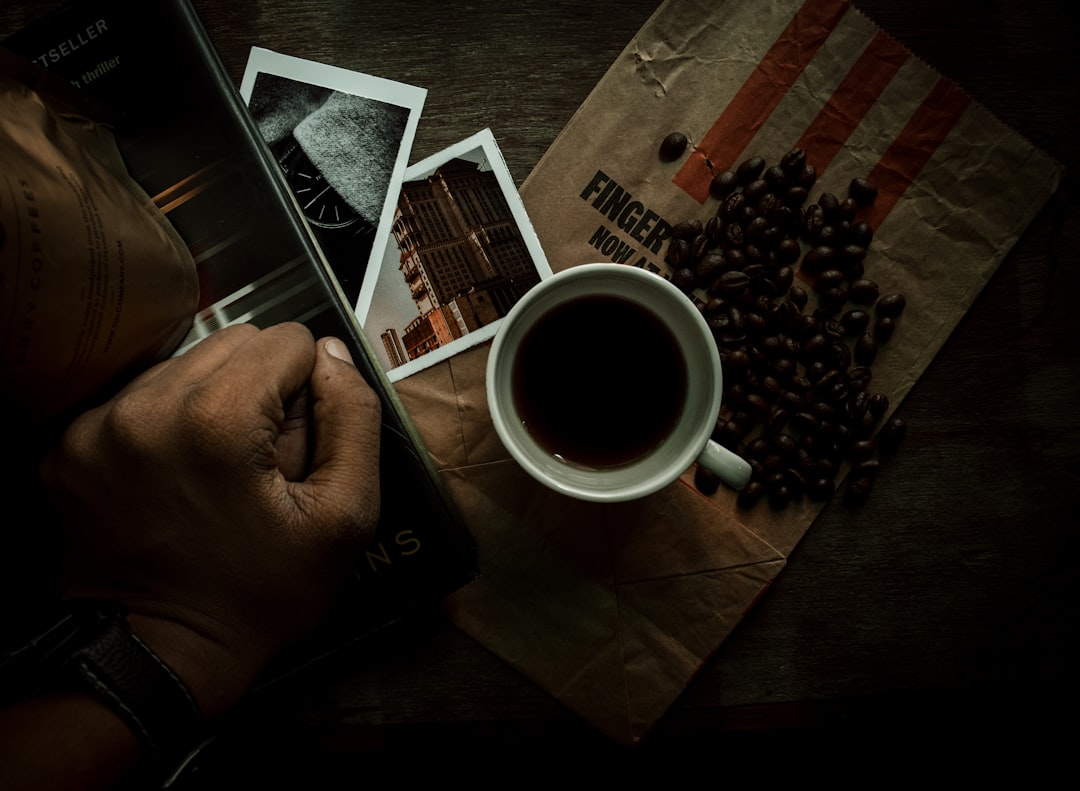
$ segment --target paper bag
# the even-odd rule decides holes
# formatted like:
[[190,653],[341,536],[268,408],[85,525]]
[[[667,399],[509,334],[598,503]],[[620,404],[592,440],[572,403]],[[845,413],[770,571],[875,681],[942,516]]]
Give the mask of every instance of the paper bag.
[[198,277],[189,251],[149,197],[130,179],[109,130],[92,121],[81,101],[31,66],[0,49],[0,316],[5,317],[0,337],[0,373],[5,413],[22,416],[24,424],[60,417],[121,376],[164,358],[178,345],[191,325],[198,298]]
[[[843,0],[713,1],[667,0],[629,44],[524,183],[521,194],[553,270],[593,261],[614,261],[672,275],[665,258],[672,226],[684,219],[709,219],[720,204],[709,192],[713,176],[755,155],[775,164],[793,147],[805,150],[818,175],[809,203],[825,190],[846,198],[852,178],[867,177],[878,189],[877,199],[860,214],[876,231],[864,264],[883,292],[903,293],[908,303],[894,335],[873,363],[873,391],[887,395],[892,410],[903,399],[1013,244],[1058,185],[1060,166],[1003,125],[955,85],[919,61]],[[722,488],[710,497],[694,489],[693,469],[667,489],[639,503],[613,506],[578,503],[543,490],[509,460],[490,427],[484,396],[485,348],[479,348],[398,384],[400,391],[479,544],[482,577],[449,599],[451,616],[461,628],[619,742],[634,743],[646,734],[777,574],[824,504],[804,497],[782,509],[736,507],[735,493]],[[660,142],[673,131],[686,135],[691,145],[673,162],[659,156]]]

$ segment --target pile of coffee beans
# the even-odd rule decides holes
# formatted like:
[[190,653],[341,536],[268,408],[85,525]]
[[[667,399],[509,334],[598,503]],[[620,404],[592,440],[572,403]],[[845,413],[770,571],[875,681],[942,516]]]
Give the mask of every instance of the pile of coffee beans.
[[[882,346],[889,342],[906,305],[903,294],[882,294],[865,261],[875,230],[858,218],[859,210],[875,201],[877,189],[863,177],[851,180],[846,197],[823,191],[810,203],[816,175],[803,150],[795,148],[770,167],[762,157],[748,157],[735,168],[716,174],[709,190],[720,206],[708,220],[689,219],[676,224],[665,255],[675,284],[689,295],[696,296],[720,351],[725,377],[724,405],[713,438],[747,459],[754,472],[737,499],[744,508],[764,499],[778,509],[804,497],[822,501],[833,496],[841,470],[848,469],[846,496],[860,502],[870,493],[878,473],[880,455],[896,451],[907,428],[901,419],[882,420],[889,407],[888,397],[873,390],[872,365]],[[713,474],[699,466],[696,483],[703,492],[712,493],[720,483]],[[661,157],[671,156],[670,137],[661,148]]]

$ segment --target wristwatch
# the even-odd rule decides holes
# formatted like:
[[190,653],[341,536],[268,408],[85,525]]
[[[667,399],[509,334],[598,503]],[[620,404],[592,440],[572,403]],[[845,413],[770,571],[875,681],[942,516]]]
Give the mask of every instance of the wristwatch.
[[81,691],[90,693],[110,707],[131,728],[146,748],[149,767],[160,775],[174,768],[203,738],[203,720],[197,704],[184,682],[149,648],[131,630],[126,619],[127,608],[119,602],[74,599],[66,602],[25,645],[0,656],[0,704],[6,705],[49,691]]
[[343,290],[353,304],[357,299],[368,260],[371,254],[375,232],[374,226],[357,212],[327,181],[324,175],[310,160],[296,139],[291,135],[274,146],[274,152],[285,178]]

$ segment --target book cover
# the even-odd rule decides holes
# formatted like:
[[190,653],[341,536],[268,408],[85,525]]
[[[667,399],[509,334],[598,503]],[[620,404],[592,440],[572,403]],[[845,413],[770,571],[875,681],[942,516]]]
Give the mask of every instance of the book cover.
[[74,0],[3,41],[6,47],[67,79],[102,106],[102,118],[112,129],[130,174],[156,202],[190,248],[197,265],[201,295],[194,328],[181,349],[221,327],[244,321],[263,327],[284,321],[301,321],[317,336],[336,335],[348,343],[360,371],[382,398],[382,515],[376,539],[363,555],[355,572],[355,604],[333,628],[333,641],[361,635],[399,617],[410,608],[454,591],[478,575],[475,545],[355,317],[348,299],[318,246],[283,175],[188,0],[149,0],[133,4],[118,0]]

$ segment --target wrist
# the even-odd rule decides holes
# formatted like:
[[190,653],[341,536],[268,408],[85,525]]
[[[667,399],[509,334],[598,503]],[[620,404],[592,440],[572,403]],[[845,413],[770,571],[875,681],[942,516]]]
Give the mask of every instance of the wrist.
[[130,611],[128,618],[132,633],[162,660],[185,684],[191,692],[204,719],[210,722],[228,711],[249,691],[265,664],[251,655],[242,655],[230,647],[228,643],[211,631],[168,616]]
[[66,702],[91,698],[111,711],[142,744],[145,770],[155,775],[171,770],[206,737],[205,723],[236,703],[249,687],[255,672],[250,662],[240,662],[214,640],[179,622],[130,612],[122,603],[106,600],[74,599],[66,601],[56,616],[46,621],[22,647],[0,656],[0,696],[6,704],[61,695]]

